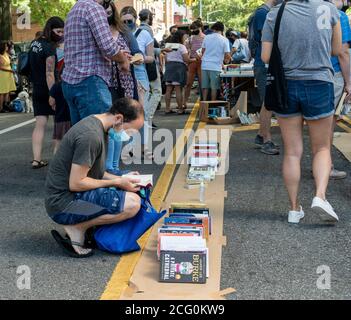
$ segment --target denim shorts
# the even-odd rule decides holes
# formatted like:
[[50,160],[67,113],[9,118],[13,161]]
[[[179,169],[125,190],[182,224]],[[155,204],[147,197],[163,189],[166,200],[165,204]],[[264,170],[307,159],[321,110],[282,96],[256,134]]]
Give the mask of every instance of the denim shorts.
[[220,89],[221,82],[220,81],[220,71],[202,70],[202,80],[201,87],[204,89],[209,89],[216,90]]
[[91,76],[77,84],[69,84],[65,82],[62,82],[62,87],[65,99],[69,105],[72,125],[89,116],[95,114],[101,114],[106,112],[112,107],[112,98],[107,84],[100,76]]
[[285,118],[301,116],[306,120],[317,120],[328,117],[334,114],[334,85],[330,82],[315,80],[287,80],[288,94],[288,108],[285,110],[275,114],[279,117]]
[[102,188],[76,194],[75,200],[68,204],[68,205],[63,211],[52,216],[52,219],[57,223],[63,225],[73,225],[92,220],[106,214],[118,214],[124,211],[126,191],[115,188]]

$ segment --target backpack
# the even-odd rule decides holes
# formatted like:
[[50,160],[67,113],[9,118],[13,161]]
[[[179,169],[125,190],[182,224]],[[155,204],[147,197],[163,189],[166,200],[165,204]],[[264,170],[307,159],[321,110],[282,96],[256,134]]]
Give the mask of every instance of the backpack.
[[248,41],[249,43],[249,47],[252,59],[253,58],[255,58],[257,49],[260,43],[256,38],[254,26],[255,17],[258,10],[264,9],[264,10],[268,11],[271,9],[265,4],[263,4],[255,10],[253,14],[249,17],[248,23],[249,37]]
[[15,112],[21,113],[22,112],[25,110],[25,102],[22,100],[18,98],[17,98],[11,102],[9,106],[10,111]]
[[[146,63],[145,65],[149,80],[149,81],[153,81],[157,80],[158,76],[157,69],[156,61],[155,61],[151,63]],[[143,30],[144,29],[140,29],[140,28],[136,31],[135,36],[136,39]]]
[[30,52],[20,52],[18,56],[18,61],[17,70],[19,75],[29,77],[30,73]]

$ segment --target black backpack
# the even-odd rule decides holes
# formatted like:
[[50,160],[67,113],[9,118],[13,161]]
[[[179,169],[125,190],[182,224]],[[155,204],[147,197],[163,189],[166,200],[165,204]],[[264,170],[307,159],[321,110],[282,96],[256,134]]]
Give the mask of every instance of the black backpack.
[[[155,81],[158,77],[156,61],[155,61],[151,63],[146,63],[145,65],[149,80],[150,81]],[[135,38],[137,38],[143,29],[140,29],[140,28],[136,31],[135,36]]]
[[17,67],[18,73],[19,75],[29,77],[30,75],[30,52],[20,52],[18,56],[18,63]]
[[264,9],[268,11],[271,9],[265,4],[264,4],[262,5],[254,11],[254,12],[249,18],[248,22],[249,40],[248,38],[250,53],[251,53],[251,57],[255,58],[257,49],[259,45],[259,41],[257,41],[255,37],[254,22],[255,17],[258,10]]

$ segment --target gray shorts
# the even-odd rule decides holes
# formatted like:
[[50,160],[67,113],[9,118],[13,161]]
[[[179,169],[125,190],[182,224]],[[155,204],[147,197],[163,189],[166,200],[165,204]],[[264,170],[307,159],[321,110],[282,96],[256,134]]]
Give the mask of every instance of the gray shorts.
[[267,68],[264,66],[255,66],[254,69],[254,75],[260,98],[261,105],[263,105],[265,98],[266,87],[267,79]]
[[216,90],[220,89],[220,77],[219,77],[221,72],[219,71],[202,70],[202,89],[209,89]]
[[344,91],[344,79],[341,71],[334,74],[334,94],[335,96],[334,105],[336,109],[337,107]]

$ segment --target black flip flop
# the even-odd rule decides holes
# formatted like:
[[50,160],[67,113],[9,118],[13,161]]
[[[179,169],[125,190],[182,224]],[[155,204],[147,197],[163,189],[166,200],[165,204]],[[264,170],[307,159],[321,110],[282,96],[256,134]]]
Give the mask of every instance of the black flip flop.
[[80,243],[73,242],[69,239],[66,239],[61,236],[60,233],[55,230],[52,230],[51,233],[54,239],[63,250],[63,251],[71,257],[76,258],[86,258],[91,256],[95,253],[94,252],[93,250],[87,254],[81,255],[83,254],[78,254],[74,249],[72,245],[83,247]]
[[[32,169],[37,169],[48,166],[48,162],[43,160],[39,161],[37,160],[33,160],[32,163]],[[36,165],[33,165],[33,163],[36,163]]]

